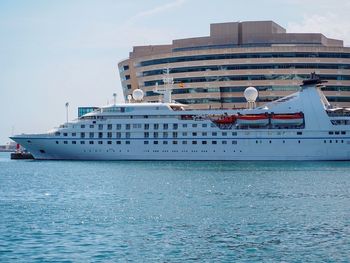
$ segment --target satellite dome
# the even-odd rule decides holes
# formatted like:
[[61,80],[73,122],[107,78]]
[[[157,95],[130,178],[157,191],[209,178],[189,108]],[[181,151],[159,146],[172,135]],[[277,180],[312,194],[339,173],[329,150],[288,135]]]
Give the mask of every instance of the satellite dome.
[[248,102],[255,102],[258,96],[258,92],[256,88],[252,87],[247,87],[249,88],[246,88],[244,92],[244,96]]
[[135,89],[132,94],[133,99],[136,101],[140,101],[142,100],[144,96],[144,92],[140,89]]

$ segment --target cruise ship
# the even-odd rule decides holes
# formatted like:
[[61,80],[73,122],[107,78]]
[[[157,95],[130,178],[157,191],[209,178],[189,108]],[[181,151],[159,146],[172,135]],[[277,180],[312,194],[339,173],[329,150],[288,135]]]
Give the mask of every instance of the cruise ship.
[[[163,101],[158,103],[142,103],[142,90],[135,90],[128,103],[114,103],[97,109],[46,133],[40,134],[24,134],[10,137],[32,153],[35,159],[46,160],[350,160],[350,109],[332,107],[321,91],[323,83],[316,74],[311,74],[311,78],[303,81],[298,92],[256,108],[255,103],[258,93],[254,87],[248,87],[244,92],[247,102],[247,108],[226,110],[186,110],[186,105],[176,103],[171,100],[171,90],[165,86],[155,91],[163,95]],[[172,83],[169,79],[165,83]]]

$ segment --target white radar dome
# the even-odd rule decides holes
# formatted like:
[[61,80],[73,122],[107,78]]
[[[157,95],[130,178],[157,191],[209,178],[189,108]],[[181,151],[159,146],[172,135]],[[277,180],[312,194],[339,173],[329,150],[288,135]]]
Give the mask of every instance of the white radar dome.
[[140,101],[142,100],[144,96],[144,92],[140,89],[135,89],[132,94],[133,99],[136,101]]
[[248,102],[255,102],[258,96],[258,92],[256,88],[252,87],[247,87],[249,88],[246,88],[244,92],[244,96]]

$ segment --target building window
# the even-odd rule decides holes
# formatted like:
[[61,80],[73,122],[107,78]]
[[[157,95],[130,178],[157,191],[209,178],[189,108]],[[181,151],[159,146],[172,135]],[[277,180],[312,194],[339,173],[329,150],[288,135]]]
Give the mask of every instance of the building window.
[[222,144],[227,144],[227,141],[222,141]]
[[80,141],[80,144],[85,144],[85,141]]
[[108,124],[107,127],[108,130],[112,130],[112,124]]
[[63,133],[63,136],[68,136],[68,133]]
[[222,136],[227,136],[227,132],[222,132]]
[[153,141],[153,144],[157,145],[158,143],[158,141]]
[[149,128],[149,124],[145,124],[144,127],[145,130],[148,130]]
[[212,136],[217,136],[217,132],[212,132]]
[[103,124],[99,124],[98,127],[99,130],[103,130]]
[[120,145],[121,143],[121,141],[116,141],[116,144]]
[[192,136],[195,136],[193,137],[197,136],[197,132],[192,132]]
[[144,132],[144,138],[149,138],[149,132]]
[[130,124],[126,124],[126,130],[130,130]]
[[183,129],[184,128],[187,128],[187,124],[182,124]]
[[212,144],[216,145],[217,143],[217,141],[212,141]]
[[121,128],[121,124],[117,124],[116,127],[117,130],[120,130]]
[[297,135],[302,135],[302,132],[297,132]]
[[163,129],[166,130],[168,129],[168,124],[163,124]]
[[153,135],[154,138],[158,138],[158,132],[154,132]]
[[204,128],[207,127],[207,124],[202,124],[203,129]]
[[234,140],[233,142],[232,140],[232,144],[236,145],[237,143],[238,142]]
[[64,144],[68,144],[68,141],[64,141]]
[[203,143],[204,145],[207,144],[207,141],[202,141],[202,145]]
[[76,144],[76,141],[72,141],[72,144]]
[[149,141],[144,141],[144,144],[149,144]]
[[92,125],[89,125],[90,128],[94,128],[94,125],[90,124]]
[[164,143],[165,145],[168,144],[168,141],[163,141],[163,145]]
[[207,132],[202,132],[202,136],[207,136]]
[[186,145],[187,143],[187,141],[181,141],[183,142],[181,143]]
[[85,125],[81,125],[81,128],[85,128]]
[[130,143],[130,141],[126,141],[125,144],[129,145]]
[[121,138],[121,132],[116,132],[116,138]]
[[81,134],[80,132],[80,137],[83,138],[85,138],[85,133],[83,131]]
[[112,141],[107,141],[107,144],[112,144]]
[[101,132],[98,133],[98,138],[103,138],[103,133]]
[[126,132],[125,136],[126,134],[126,138],[130,138],[130,132]]
[[182,135],[183,136],[187,136],[187,132],[183,132]]
[[107,136],[108,138],[112,138],[112,132],[107,132]]
[[178,124],[173,124],[173,128],[174,130],[178,129]]
[[192,141],[192,144],[197,144],[197,141]]
[[94,138],[94,133],[92,132],[89,133],[89,138]]
[[98,145],[99,143],[100,145],[103,144],[103,141],[98,141]]
[[94,141],[89,141],[89,144],[94,144]]
[[179,144],[178,143],[175,139],[172,143],[175,145]]
[[72,133],[72,136],[75,137],[76,135],[76,133]]
[[173,132],[173,138],[177,138],[178,135],[177,132]]
[[159,124],[154,124],[154,130],[158,130],[159,126]]
[[168,132],[163,132],[163,138],[168,138]]
[[232,132],[232,136],[237,136],[237,132]]

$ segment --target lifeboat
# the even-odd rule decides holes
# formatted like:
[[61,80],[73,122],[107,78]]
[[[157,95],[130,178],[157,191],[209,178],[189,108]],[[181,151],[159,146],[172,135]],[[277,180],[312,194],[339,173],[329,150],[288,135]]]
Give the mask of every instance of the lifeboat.
[[224,116],[218,119],[213,121],[215,123],[221,125],[228,124],[232,124],[236,122],[237,117],[235,115],[231,115],[229,116]]
[[269,124],[269,116],[266,114],[249,114],[247,115],[239,115],[237,118],[237,123],[240,125],[249,125],[260,126],[264,126]]
[[302,112],[298,112],[300,113],[284,114],[272,114],[271,117],[271,124],[276,125],[302,125],[304,122],[304,116]]

